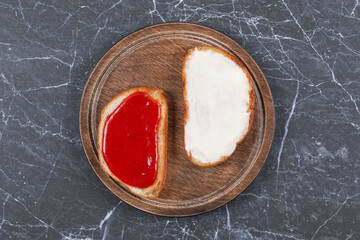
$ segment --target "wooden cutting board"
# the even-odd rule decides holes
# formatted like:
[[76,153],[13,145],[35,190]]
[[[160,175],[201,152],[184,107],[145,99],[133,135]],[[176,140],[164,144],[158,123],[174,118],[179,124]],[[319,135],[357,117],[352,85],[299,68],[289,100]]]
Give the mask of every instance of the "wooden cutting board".
[[[95,172],[108,189],[121,199],[134,207],[153,214],[168,216],[185,216],[194,215],[209,211],[225,204],[241,193],[255,178],[265,161],[270,148],[274,132],[274,109],[272,97],[267,81],[257,64],[245,50],[234,41],[220,32],[200,25],[185,23],[166,23],[145,28],[129,35],[120,41],[103,56],[91,74],[85,87],[82,98],[80,112],[80,130],[83,146],[88,159]],[[254,120],[250,131],[246,139],[239,144],[236,150],[227,161],[216,166],[208,168],[197,167],[187,157],[184,147],[184,115],[182,75],[182,64],[187,50],[194,47],[208,45],[217,47],[225,50],[237,57],[248,69],[252,76],[255,92],[255,103]],[[141,198],[133,195],[114,181],[102,170],[97,155],[97,129],[101,111],[108,101],[123,90],[136,86],[149,86],[163,89],[169,108],[167,173],[164,187],[158,198],[153,200]]]

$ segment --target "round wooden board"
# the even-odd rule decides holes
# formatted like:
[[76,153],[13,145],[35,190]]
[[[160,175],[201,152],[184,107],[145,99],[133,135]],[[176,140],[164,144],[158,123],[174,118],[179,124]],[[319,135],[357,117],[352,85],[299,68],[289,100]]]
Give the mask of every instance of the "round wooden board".
[[[150,213],[166,216],[186,216],[199,214],[215,209],[230,201],[242,192],[255,178],[265,161],[270,148],[274,132],[274,108],[271,93],[265,77],[256,63],[246,51],[234,41],[220,32],[200,25],[185,23],[166,23],[145,28],[127,36],[110,49],[99,62],[91,74],[85,87],[80,108],[80,132],[84,149],[90,163],[96,173],[101,180],[114,194],[127,203],[137,208]],[[254,120],[250,131],[246,139],[239,144],[236,150],[228,160],[216,166],[207,168],[199,167],[194,164],[188,159],[185,151],[183,138],[184,130],[184,115],[182,75],[182,64],[187,50],[194,47],[207,45],[215,46],[225,50],[237,57],[245,64],[253,78],[255,93],[255,103]],[[116,95],[124,90],[135,86],[149,86],[162,89],[167,100],[169,109],[168,130],[168,143],[167,172],[165,184],[158,198],[153,200],[141,198],[133,195],[110,178],[101,167],[98,159],[96,143],[97,139],[97,128],[102,108]]]

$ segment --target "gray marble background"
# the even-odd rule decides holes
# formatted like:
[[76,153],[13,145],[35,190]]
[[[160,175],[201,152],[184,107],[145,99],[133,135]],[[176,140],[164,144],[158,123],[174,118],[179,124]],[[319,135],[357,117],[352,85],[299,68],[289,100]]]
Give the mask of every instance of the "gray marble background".
[[[360,1],[291,1],[287,0],[271,1],[132,1],[128,0],[118,1],[22,1],[0,0],[0,239],[301,239],[360,239],[360,78]],[[273,94],[276,112],[276,132],[268,159],[257,178],[242,194],[225,206],[208,213],[193,217],[177,218],[158,217],[138,210],[119,200],[99,180],[91,168],[83,151],[79,135],[78,116],[81,95],[88,76],[99,59],[118,41],[132,32],[153,24],[172,21],[191,22],[211,27],[228,35],[245,48],[258,63],[267,78]]]

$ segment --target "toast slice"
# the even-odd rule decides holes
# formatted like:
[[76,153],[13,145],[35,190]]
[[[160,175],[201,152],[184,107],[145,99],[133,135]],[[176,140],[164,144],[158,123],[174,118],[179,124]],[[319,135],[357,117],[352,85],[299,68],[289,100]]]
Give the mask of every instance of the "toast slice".
[[182,75],[183,85],[183,94],[185,110],[184,140],[185,144],[185,149],[190,160],[195,164],[202,167],[208,167],[217,165],[226,160],[235,150],[238,144],[245,138],[249,131],[253,120],[254,98],[254,94],[252,82],[250,74],[247,69],[237,58],[225,51],[215,47],[205,46],[195,48],[188,50],[183,63]]
[[[97,143],[99,160],[103,169],[116,181],[136,196],[152,199],[157,198],[164,184],[166,176],[167,139],[168,117],[168,109],[166,99],[163,94],[163,91],[159,89],[150,87],[135,87],[126,90],[120,93],[109,102],[102,111],[100,122],[98,126],[98,139]],[[112,162],[104,158],[109,155],[103,151],[105,149],[111,151],[110,145],[106,143],[107,135],[110,128],[106,125],[109,118],[119,109],[123,106],[122,104],[127,99],[135,94],[140,94],[144,94],[158,104],[158,108],[161,112],[155,114],[160,114],[159,120],[157,125],[156,140],[153,138],[156,150],[157,160],[155,163],[154,171],[158,170],[152,174],[156,177],[154,181],[150,186],[140,187],[125,183],[124,176],[119,176],[115,174],[116,168],[112,167]],[[130,158],[137,155],[141,147],[142,146],[135,146],[134,150]],[[130,159],[125,159],[127,163],[133,164],[133,162],[138,160]],[[134,109],[134,114],[142,114],[138,109]],[[115,156],[122,155],[123,159],[127,153],[122,154],[121,153]],[[130,166],[130,169],[134,169],[135,166]],[[128,141],[125,137],[123,142]],[[120,148],[115,147],[117,152]],[[135,175],[140,179],[142,176]],[[127,152],[129,148],[124,148]],[[142,161],[149,161],[145,159],[145,160],[139,159]],[[120,166],[124,166],[121,161]],[[135,115],[135,119],[139,118]],[[146,114],[143,118],[147,118]],[[127,124],[126,128],[130,128]],[[136,144],[131,142],[128,144]],[[125,135],[128,133],[124,131]],[[116,161],[119,161],[116,157]]]

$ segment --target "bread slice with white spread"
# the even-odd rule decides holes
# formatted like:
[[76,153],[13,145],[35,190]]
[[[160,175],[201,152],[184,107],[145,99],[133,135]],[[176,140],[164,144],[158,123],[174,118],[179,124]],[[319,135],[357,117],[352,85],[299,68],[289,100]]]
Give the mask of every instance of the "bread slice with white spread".
[[247,69],[237,58],[225,51],[215,47],[206,46],[189,49],[184,60],[182,72],[183,88],[183,94],[185,109],[185,118],[184,135],[185,149],[190,160],[195,164],[202,167],[208,167],[216,165],[226,160],[235,150],[238,144],[245,138],[249,131],[253,120],[254,96],[252,81],[249,73]]

